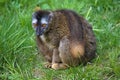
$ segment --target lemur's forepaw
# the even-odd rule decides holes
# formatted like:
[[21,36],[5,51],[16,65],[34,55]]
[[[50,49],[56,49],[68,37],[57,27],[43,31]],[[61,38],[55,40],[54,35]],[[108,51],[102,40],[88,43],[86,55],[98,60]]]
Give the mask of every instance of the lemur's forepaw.
[[44,63],[45,68],[51,68],[52,64],[48,62]]

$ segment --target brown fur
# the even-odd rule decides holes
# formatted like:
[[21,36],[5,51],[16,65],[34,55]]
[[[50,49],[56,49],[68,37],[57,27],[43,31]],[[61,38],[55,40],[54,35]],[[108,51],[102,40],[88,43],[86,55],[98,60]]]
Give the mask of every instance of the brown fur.
[[[85,62],[89,61],[95,57],[96,46],[96,42],[95,37],[93,33],[91,25],[89,25],[85,19],[79,16],[74,12],[69,10],[59,10],[55,11],[52,11],[52,15],[53,14],[51,22],[49,24],[49,29],[43,34],[44,36],[44,40],[42,40],[39,36],[35,37],[37,38],[38,49],[39,47],[40,51],[47,60],[48,61],[51,63],[51,67],[54,69],[62,69],[66,68],[70,66],[76,66],[85,61]],[[40,12],[44,12],[45,13],[44,11],[40,11],[36,12],[40,18],[41,15]]]

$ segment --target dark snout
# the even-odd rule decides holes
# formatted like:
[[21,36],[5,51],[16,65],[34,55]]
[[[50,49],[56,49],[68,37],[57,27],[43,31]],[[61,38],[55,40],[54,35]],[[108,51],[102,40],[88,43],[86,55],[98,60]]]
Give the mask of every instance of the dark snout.
[[36,27],[36,35],[38,36],[42,35],[40,27]]
[[36,28],[36,35],[39,36],[43,34],[45,29],[46,28],[42,28],[39,26],[37,27]]

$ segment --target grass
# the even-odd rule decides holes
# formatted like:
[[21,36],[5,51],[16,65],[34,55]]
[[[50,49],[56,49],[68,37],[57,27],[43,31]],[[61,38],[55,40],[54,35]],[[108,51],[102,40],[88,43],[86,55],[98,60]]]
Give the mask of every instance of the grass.
[[[31,1],[25,0],[1,0],[0,3],[0,56],[0,80],[120,80],[120,14],[119,16],[120,10],[120,1],[118,0],[83,0],[82,1],[76,0],[63,0],[65,1],[59,0],[29,0]],[[70,9],[75,11],[87,19],[93,27],[97,40],[97,52],[98,56],[92,63],[85,66],[79,65],[81,66],[71,68],[66,70],[61,70],[57,71],[50,69],[46,69],[41,65],[43,64],[42,59],[37,57],[37,53],[35,40],[34,31],[31,26],[31,17],[33,10],[34,9],[36,5],[38,5],[43,9],[48,9],[52,10],[61,9]],[[38,76],[33,76],[35,75],[32,73],[34,73]]]

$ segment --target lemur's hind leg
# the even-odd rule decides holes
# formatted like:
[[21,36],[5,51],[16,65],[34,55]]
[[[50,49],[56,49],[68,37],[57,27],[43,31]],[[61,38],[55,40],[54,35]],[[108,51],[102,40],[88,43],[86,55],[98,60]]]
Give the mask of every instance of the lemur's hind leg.
[[59,54],[59,56],[61,60],[61,63],[56,63],[52,65],[52,68],[55,69],[63,69],[67,68],[71,66],[75,66],[79,65],[80,61],[80,57],[82,56],[78,54],[80,54],[79,50],[82,50],[80,48],[82,47],[78,46],[80,44],[74,45],[72,44],[69,38],[65,36],[65,38],[64,36],[60,42],[59,49],[58,48]]

